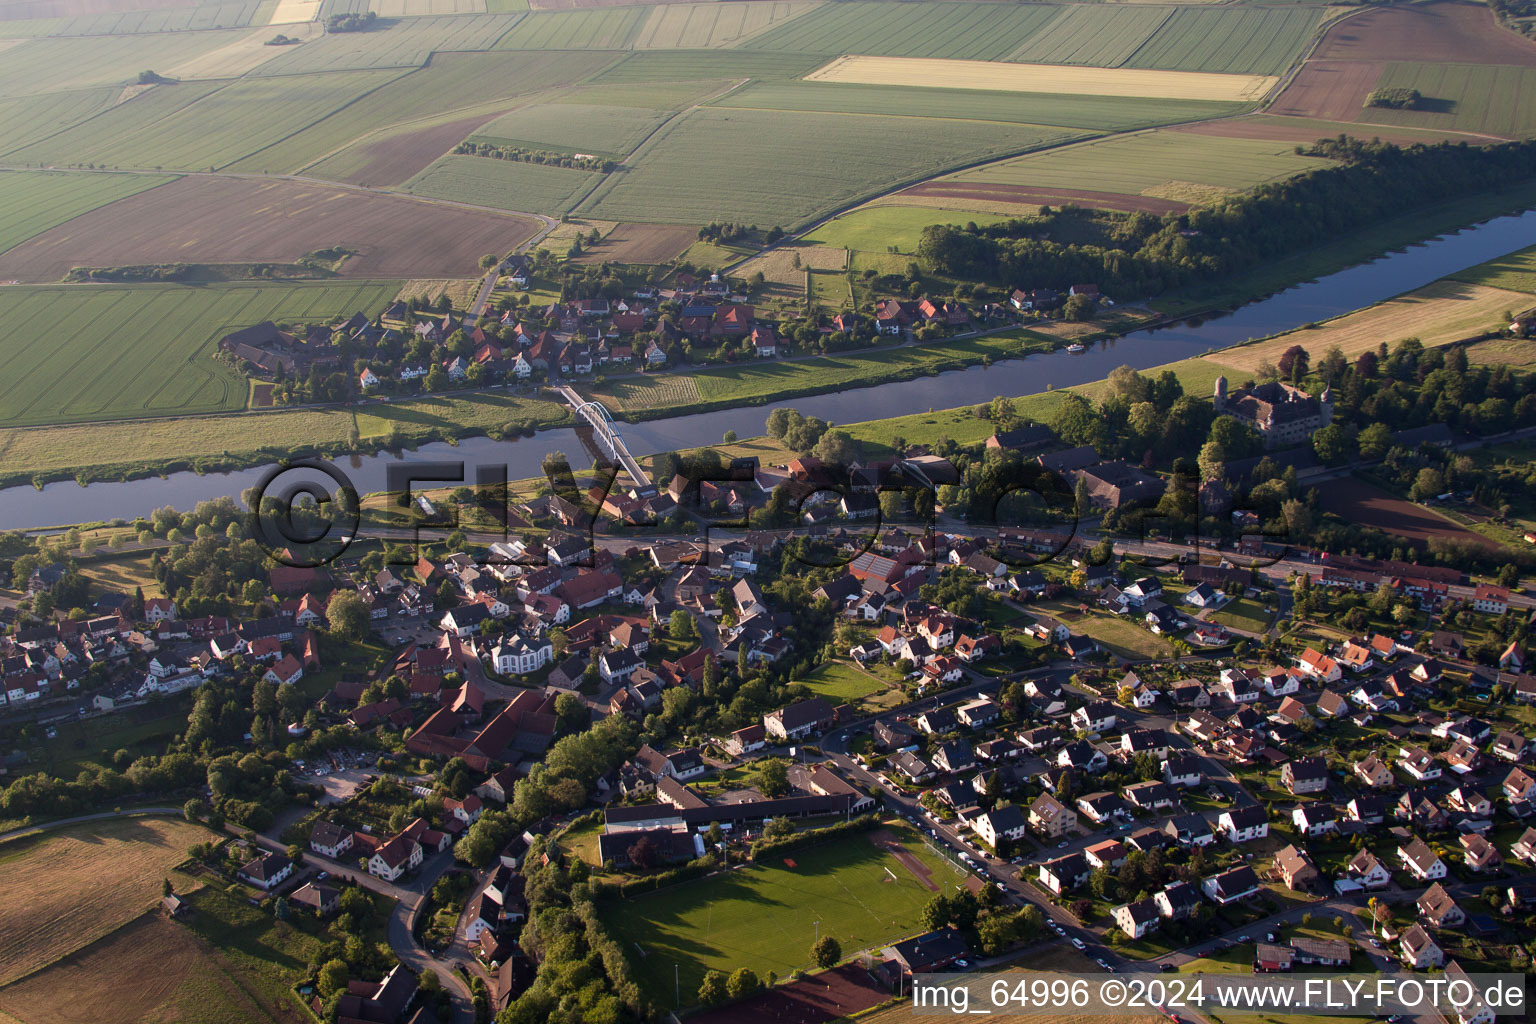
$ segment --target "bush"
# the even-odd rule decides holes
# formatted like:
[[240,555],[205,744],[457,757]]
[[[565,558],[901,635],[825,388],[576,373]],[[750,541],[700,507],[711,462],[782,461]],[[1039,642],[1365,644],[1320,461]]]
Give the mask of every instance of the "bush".
[[1373,90],[1366,99],[1365,106],[1398,109],[1417,109],[1422,98],[1418,90],[1404,87],[1385,87]]

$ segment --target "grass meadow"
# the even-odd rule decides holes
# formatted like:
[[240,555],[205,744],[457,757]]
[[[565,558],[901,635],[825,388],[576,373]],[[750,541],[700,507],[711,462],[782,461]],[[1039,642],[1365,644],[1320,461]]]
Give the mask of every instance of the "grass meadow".
[[170,176],[89,175],[48,172],[11,172],[0,174],[0,252],[88,211],[172,180]]
[[[1223,191],[1244,189],[1263,182],[1281,179],[1316,167],[1329,166],[1331,161],[1295,155],[1293,143],[1268,140],[1237,139],[1168,131],[1152,131],[1129,136],[1117,136],[1023,156],[955,173],[946,180],[1062,188],[1073,188],[1116,193],[1156,195],[1171,185],[1190,185]],[[1184,198],[1174,194],[1163,198]]]
[[[14,426],[236,410],[244,407],[247,396],[246,381],[230,367],[211,358],[218,339],[226,331],[268,320],[324,320],[341,313],[381,308],[396,291],[394,283],[350,282],[343,284],[248,284],[207,287],[168,285],[41,286],[8,288],[8,329],[0,339],[0,359],[9,371],[0,386],[0,425]],[[58,339],[69,339],[65,348],[49,343]]]
[[[604,911],[643,988],[662,1005],[674,1005],[674,964],[685,1004],[692,1004],[706,970],[751,967],[761,979],[773,970],[781,977],[808,965],[810,948],[818,934],[837,937],[845,953],[881,945],[921,932],[920,914],[934,892],[900,862],[875,846],[867,832],[800,849],[738,871],[686,883],[612,905]],[[907,829],[899,830],[905,847],[928,870],[933,884],[946,887],[958,877],[956,871],[938,859]]]
[[1454,279],[1491,287],[1536,294],[1536,245],[1450,275]]
[[988,225],[1007,220],[1008,216],[1001,214],[955,212],[916,207],[875,205],[861,208],[839,216],[819,226],[804,236],[804,241],[830,247],[875,252],[888,252],[894,247],[895,251],[907,254],[915,253],[924,228],[934,224],[963,224],[974,221],[977,225]]
[[849,663],[829,660],[798,681],[808,687],[819,696],[826,699],[835,706],[842,703],[856,702],[869,695],[885,688],[886,684],[880,679]]

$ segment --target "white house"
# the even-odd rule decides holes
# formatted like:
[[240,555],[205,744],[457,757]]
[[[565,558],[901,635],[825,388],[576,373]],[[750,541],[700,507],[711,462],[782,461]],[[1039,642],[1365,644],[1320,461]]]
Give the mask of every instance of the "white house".
[[1231,843],[1243,843],[1265,838],[1268,834],[1268,821],[1264,806],[1256,804],[1251,804],[1243,807],[1226,810],[1221,813],[1218,819],[1218,828]]
[[493,665],[496,672],[503,675],[524,675],[538,670],[548,664],[553,655],[552,643],[547,637],[540,637],[530,640],[521,634],[515,634],[496,646],[491,653]]

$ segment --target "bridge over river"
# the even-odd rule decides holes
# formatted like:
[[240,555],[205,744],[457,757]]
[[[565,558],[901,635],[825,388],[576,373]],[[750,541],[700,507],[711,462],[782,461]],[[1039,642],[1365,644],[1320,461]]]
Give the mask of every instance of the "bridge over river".
[[560,385],[553,389],[573,410],[578,420],[589,426],[600,453],[605,454],[624,469],[640,489],[652,486],[649,476],[627,449],[622,436],[606,407],[599,402],[585,400],[571,385]]

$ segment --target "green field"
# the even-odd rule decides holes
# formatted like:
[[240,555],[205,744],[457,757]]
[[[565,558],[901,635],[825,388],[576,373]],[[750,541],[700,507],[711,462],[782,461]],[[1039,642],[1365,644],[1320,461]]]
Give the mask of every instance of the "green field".
[[206,170],[230,165],[306,127],[396,76],[398,71],[378,70],[280,78],[249,78],[232,81],[159,86],[72,129],[7,156],[7,160],[49,164],[88,162],[118,168]]
[[1243,104],[1117,97],[1100,97],[912,87],[895,87],[842,83],[797,81],[793,82],[754,82],[714,102],[715,106],[984,120],[1093,129],[1127,129],[1228,115],[1243,110]]
[[738,79],[770,80],[794,78],[809,72],[825,62],[823,57],[789,53],[757,53],[746,51],[701,50],[697,51],[650,51],[633,53],[612,68],[594,77],[593,82],[642,83]]
[[[797,360],[769,360],[684,374],[659,374],[608,382],[593,389],[596,397],[616,409],[658,411],[703,404],[714,407],[762,404],[799,395],[919,377],[978,363],[984,358],[1004,358],[1053,348],[1055,343],[1024,331],[1013,332],[863,353],[851,353]],[[843,275],[828,274],[841,282]],[[682,381],[692,383],[691,392]]]
[[1002,60],[1058,15],[1059,7],[1035,4],[1020,5],[964,2],[926,3],[882,2],[878,0],[844,0],[825,4],[781,27],[776,27],[748,41],[742,48],[804,53],[995,60]]
[[848,663],[832,661],[824,663],[798,681],[834,705],[856,701],[886,687],[883,681]]
[[1263,633],[1268,627],[1272,616],[1260,603],[1247,598],[1241,598],[1225,605],[1218,611],[1207,616],[1212,620],[1226,626],[1233,627],[1256,633]]
[[5,21],[4,33],[7,37],[119,35],[227,29],[265,23],[271,12],[266,0],[234,0],[234,2],[208,3],[187,7],[168,7],[163,9],[131,10],[69,17]]
[[1449,275],[1453,279],[1517,291],[1536,293],[1536,245]]
[[246,380],[231,368],[210,358],[218,339],[229,330],[267,320],[320,320],[342,313],[379,310],[398,290],[395,283],[349,282],[345,284],[230,285],[193,287],[168,285],[15,287],[7,289],[7,330],[0,338],[0,362],[8,368],[0,390],[0,425],[14,426],[236,410],[244,407],[247,396]]
[[5,51],[0,64],[0,95],[6,98],[101,86],[121,87],[135,81],[143,69],[167,69],[244,38],[247,33],[242,30],[210,32],[164,33],[135,36],[98,36],[31,39]]
[[[1201,199],[1201,189],[1240,190],[1331,164],[1321,159],[1295,155],[1292,142],[1214,137],[1174,131],[1152,131],[1129,136],[1118,136],[1024,156],[959,172],[952,180],[1080,189],[1129,194],[1163,194],[1165,198]],[[1190,196],[1180,189],[1181,184],[1198,186]]]
[[530,105],[508,113],[482,126],[472,137],[478,141],[529,148],[594,154],[620,158],[629,152],[670,116],[670,112],[643,108],[566,103]]
[[357,33],[330,33],[299,46],[282,48],[287,51],[261,65],[252,73],[261,76],[281,76],[307,73],[380,68],[421,67],[433,52],[487,50],[525,15],[486,15],[384,19],[386,27]]
[[1359,117],[1361,121],[1514,137],[1528,137],[1536,133],[1536,104],[1528,99],[1536,93],[1536,68],[1489,65],[1393,62],[1386,66],[1378,83],[1379,88],[1398,87],[1419,90],[1423,109],[1407,110],[1367,107]]
[[533,12],[525,16],[496,42],[497,49],[552,50],[621,50],[630,48],[636,35],[650,12],[648,7],[605,7],[568,11]]
[[424,196],[481,204],[509,210],[533,210],[552,214],[566,212],[601,179],[602,174],[572,169],[479,157],[449,155],[440,159],[405,185],[407,191]]
[[172,180],[169,176],[98,175],[39,172],[9,172],[0,174],[0,252],[88,211]]
[[[701,223],[719,219],[789,227],[864,198],[934,174],[945,167],[1027,149],[1071,136],[1070,130],[990,123],[931,120],[916,132],[905,119],[874,116],[722,109],[705,106],[672,120],[635,153],[633,166],[613,173],[580,209],[582,214],[603,219]],[[794,173],[785,173],[786,159],[792,159]]]
[[1246,74],[1279,74],[1291,64],[1317,29],[1322,16],[1322,9],[1309,7],[1277,8],[1212,7],[1178,7],[1164,24],[1123,63],[1125,67]]
[[116,88],[102,87],[90,89],[57,92],[43,95],[0,98],[0,153],[6,153],[36,141],[79,122],[109,107],[119,92]]
[[804,241],[828,246],[872,252],[886,252],[893,245],[898,252],[910,254],[915,252],[923,230],[932,224],[949,224],[962,225],[968,222],[985,225],[1001,222],[1010,218],[1000,214],[957,212],[922,207],[870,206],[851,211],[821,225],[803,237]]
[[[771,970],[781,977],[808,965],[809,950],[818,933],[836,937],[846,953],[891,942],[921,931],[920,911],[934,893],[903,865],[872,844],[868,834],[855,834],[818,846],[799,849],[745,869],[676,886],[604,908],[617,939],[628,954],[641,985],[660,1005],[672,1007],[677,980],[685,1006],[693,1003],[705,971],[750,967],[763,979]],[[908,829],[901,829],[907,850],[928,869],[932,883],[948,888],[959,874],[929,851]]]
[[1017,62],[1119,67],[1135,53],[1173,14],[1173,8],[1153,5],[1125,7],[1089,4],[1067,7],[1041,31],[1009,55],[1009,59]]
[[725,47],[744,44],[746,40],[773,27],[797,18],[820,5],[812,0],[750,0],[746,2],[724,1],[693,4],[663,4],[650,8],[650,14],[633,38],[633,44],[640,49],[687,49]]
[[[654,83],[646,85],[608,82],[574,87],[550,98],[550,103],[664,110],[675,110],[704,100],[714,93],[726,89],[731,83],[724,80],[705,80]],[[568,54],[559,54],[560,58],[569,58]]]
[[[429,65],[394,78],[309,126],[230,168],[239,171],[289,172],[305,167],[356,140],[377,141],[368,135],[392,125],[403,125],[402,132],[475,115],[489,118],[510,106],[514,98],[563,87],[602,68],[614,58],[606,53],[527,53],[487,52],[436,54]],[[346,174],[345,164],[338,160],[333,173]]]

